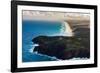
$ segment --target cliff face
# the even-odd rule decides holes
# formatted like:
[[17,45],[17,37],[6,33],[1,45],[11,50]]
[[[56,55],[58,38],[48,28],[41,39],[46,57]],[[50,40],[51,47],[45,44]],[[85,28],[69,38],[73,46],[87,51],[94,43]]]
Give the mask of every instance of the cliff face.
[[[39,44],[39,46],[36,46],[33,51],[37,51],[39,53],[44,54],[50,56],[55,56],[56,58],[64,60],[74,58],[89,58],[90,56],[90,44],[89,35],[89,31],[85,32],[86,33],[82,33],[81,30],[82,30],[83,32],[83,29],[77,29],[80,30],[80,31],[75,34],[75,36],[71,37],[57,36],[39,36],[33,39],[32,42],[37,43],[35,44]],[[80,35],[77,33],[81,33]],[[85,28],[84,30],[86,30]]]

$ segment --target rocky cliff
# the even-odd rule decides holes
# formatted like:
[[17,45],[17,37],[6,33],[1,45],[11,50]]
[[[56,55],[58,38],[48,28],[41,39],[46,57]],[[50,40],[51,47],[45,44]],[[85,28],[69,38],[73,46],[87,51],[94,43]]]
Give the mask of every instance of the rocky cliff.
[[61,36],[39,36],[33,39],[32,42],[36,43],[34,44],[39,44],[39,46],[36,46],[33,51],[37,51],[39,53],[47,55],[53,57],[51,56],[55,56],[56,58],[64,60],[74,58],[89,58],[90,56],[90,34],[89,29],[85,28],[80,28],[82,29],[77,29],[77,30],[73,32],[75,32],[75,36],[71,37]]

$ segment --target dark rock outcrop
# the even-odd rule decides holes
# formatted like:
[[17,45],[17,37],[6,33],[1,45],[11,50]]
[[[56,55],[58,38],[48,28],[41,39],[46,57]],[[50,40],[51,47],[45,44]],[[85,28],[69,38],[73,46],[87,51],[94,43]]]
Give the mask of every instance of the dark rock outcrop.
[[[38,51],[36,52],[50,56],[54,56],[58,58],[59,59],[66,60],[64,59],[79,58],[89,58],[90,56],[90,37],[89,35],[90,33],[88,29],[84,29],[84,28],[82,29],[76,29],[79,30],[74,32],[76,32],[75,36],[71,37],[61,36],[39,36],[33,39],[32,42],[36,43],[34,44],[39,44],[39,46],[36,46],[34,49],[34,51]],[[87,30],[85,33],[84,30]]]

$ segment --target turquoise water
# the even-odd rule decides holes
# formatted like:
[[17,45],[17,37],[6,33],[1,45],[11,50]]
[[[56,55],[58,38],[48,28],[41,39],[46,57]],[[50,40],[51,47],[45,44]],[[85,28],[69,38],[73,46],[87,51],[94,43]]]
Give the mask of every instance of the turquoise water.
[[61,22],[49,21],[41,21],[37,20],[39,21],[35,20],[31,20],[33,21],[27,20],[23,20],[22,25],[22,61],[25,62],[32,62],[47,61],[53,61],[58,60],[56,58],[40,54],[36,53],[33,51],[34,47],[34,42],[33,44],[32,39],[38,36],[44,35],[51,36],[56,36],[56,34],[60,34],[62,30],[61,31],[62,27],[62,23]]

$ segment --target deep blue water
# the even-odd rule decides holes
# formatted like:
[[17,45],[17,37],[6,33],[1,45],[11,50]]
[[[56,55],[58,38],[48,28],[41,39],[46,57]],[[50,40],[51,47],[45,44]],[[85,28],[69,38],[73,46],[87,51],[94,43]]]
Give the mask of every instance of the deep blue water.
[[53,22],[49,21],[41,21],[31,20],[33,21],[27,20],[23,20],[22,25],[22,61],[25,62],[31,62],[46,61],[53,61],[58,59],[44,55],[38,54],[34,52],[33,52],[32,48],[34,48],[34,42],[33,44],[32,39],[38,36],[43,35],[52,36],[53,34],[53,36],[57,34],[61,33],[61,29],[62,27],[61,22],[57,22],[51,21]]

